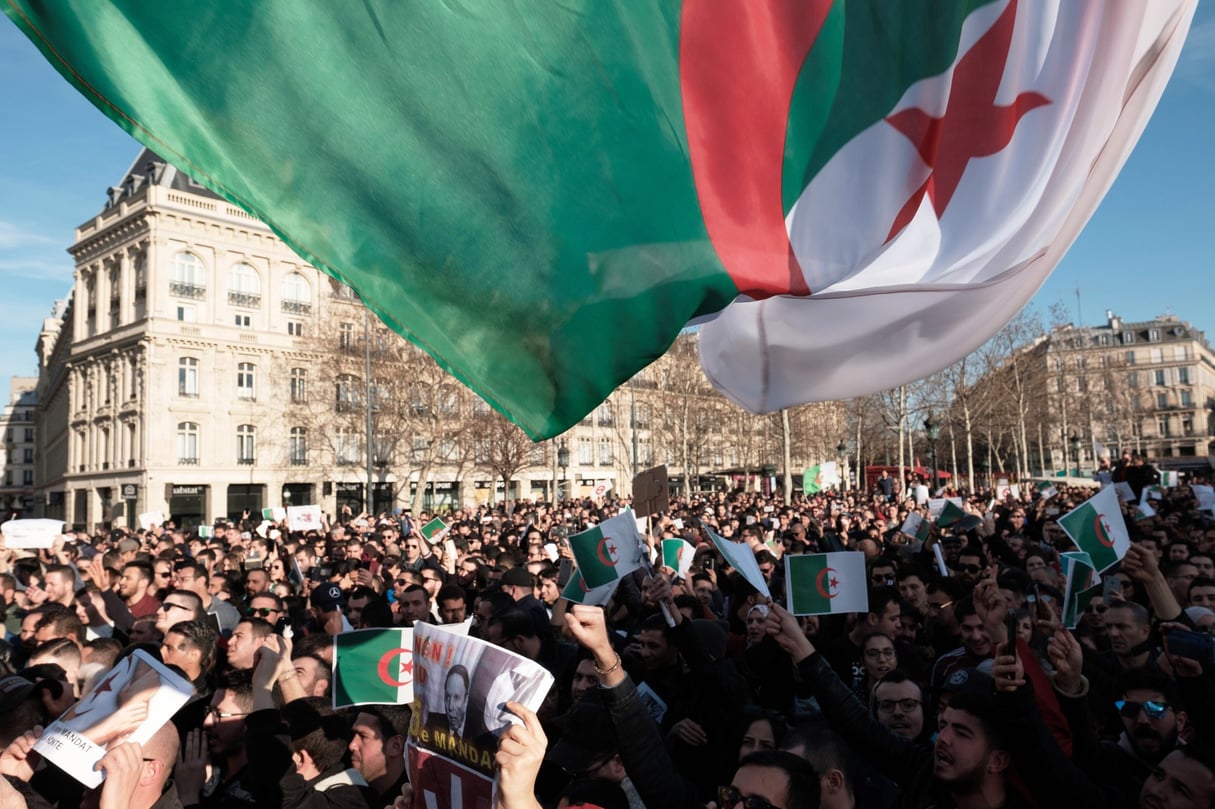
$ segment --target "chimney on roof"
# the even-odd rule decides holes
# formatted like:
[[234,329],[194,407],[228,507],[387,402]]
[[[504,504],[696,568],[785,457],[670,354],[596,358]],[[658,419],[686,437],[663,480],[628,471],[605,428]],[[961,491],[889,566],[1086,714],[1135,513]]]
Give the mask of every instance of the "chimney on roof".
[[1120,330],[1121,326],[1120,318],[1115,315],[1111,309],[1107,309],[1106,312],[1107,321],[1110,328],[1115,331]]

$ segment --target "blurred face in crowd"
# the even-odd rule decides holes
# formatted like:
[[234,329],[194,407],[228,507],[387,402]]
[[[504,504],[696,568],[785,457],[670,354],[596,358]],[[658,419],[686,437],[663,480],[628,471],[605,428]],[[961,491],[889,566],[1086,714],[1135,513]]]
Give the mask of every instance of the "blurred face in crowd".
[[788,805],[789,777],[783,770],[775,767],[758,766],[753,764],[740,767],[734,776],[731,785],[742,798],[758,798],[763,800],[773,809],[794,809]]
[[1203,554],[1194,554],[1188,560],[1194,565],[1198,572],[1199,576],[1209,578],[1215,578],[1215,563],[1210,556]]
[[749,609],[746,615],[746,638],[748,645],[758,643],[765,637],[768,609],[763,605],[755,605]]
[[157,610],[155,627],[162,633],[166,633],[172,625],[181,621],[187,621],[194,619],[194,607],[187,601],[187,597],[179,594],[175,597],[171,592],[160,605]]
[[1167,702],[1163,694],[1153,689],[1131,689],[1126,692],[1119,710],[1124,730],[1132,748],[1141,759],[1150,763],[1156,763],[1176,746],[1179,732],[1184,722],[1184,714],[1179,714],[1174,707]]
[[26,649],[31,650],[38,644],[35,638],[36,632],[36,626],[42,616],[36,613],[32,613],[26,615],[22,620],[20,632],[20,639],[22,644]]
[[928,607],[927,594],[924,582],[918,575],[907,575],[897,583],[901,599],[910,604],[923,615],[927,615]]
[[594,662],[588,658],[579,661],[574,673],[571,689],[571,697],[574,702],[579,701],[586,693],[600,684],[600,678],[594,667]]
[[639,635],[640,652],[643,663],[647,670],[656,670],[666,668],[675,664],[677,657],[676,650],[669,644],[660,630],[653,630],[643,629]]
[[405,626],[411,626],[416,622],[424,622],[429,613],[429,604],[424,591],[412,591],[404,594],[400,601],[400,612]]
[[994,750],[987,737],[978,718],[966,711],[946,707],[942,712],[938,728],[938,734],[934,749],[934,776],[953,790],[977,787],[991,770],[1001,771],[1007,767],[1008,757],[1004,751]]
[[140,644],[147,643],[156,644],[160,642],[161,635],[155,626],[155,621],[149,618],[136,621],[133,626],[130,635],[131,644]]
[[875,711],[878,720],[894,734],[906,739],[913,740],[919,737],[924,727],[924,709],[921,689],[911,680],[895,683],[878,683],[874,688],[873,694]]
[[901,609],[897,601],[889,602],[880,616],[869,615],[870,628],[894,637],[898,634]]
[[269,588],[269,577],[266,571],[261,569],[255,569],[247,573],[245,583],[246,592],[251,595],[256,595],[262,593],[267,592]]
[[960,555],[958,561],[957,570],[959,579],[968,585],[972,585],[976,584],[982,575],[983,569],[983,561],[982,557],[968,552]]
[[739,747],[739,760],[751,753],[762,750],[777,750],[776,740],[771,723],[766,719],[759,719],[752,722],[745,731]]
[[1215,800],[1215,773],[1202,764],[1175,750],[1165,756],[1158,767],[1148,777],[1143,786],[1140,797],[1140,806],[1146,809],[1208,809]]
[[541,600],[545,605],[552,606],[560,596],[560,589],[557,584],[557,579],[550,577],[540,577],[540,591],[539,596]]
[[275,599],[269,596],[264,595],[262,596],[256,596],[249,601],[249,608],[255,617],[261,618],[274,626],[284,617],[283,611],[276,606]]
[[862,652],[862,663],[871,684],[881,679],[897,666],[897,655],[892,640],[881,635],[874,635],[864,641]]
[[707,607],[711,606],[714,588],[713,584],[709,581],[700,580],[694,583],[694,593],[698,600]]
[[405,560],[411,564],[417,561],[421,556],[421,549],[419,541],[416,537],[409,537],[403,543],[402,548]]
[[1109,635],[1111,651],[1120,656],[1128,656],[1133,654],[1133,649],[1147,640],[1150,633],[1150,626],[1146,624],[1141,624],[1136,621],[1134,614],[1130,609],[1123,607],[1111,607],[1106,614],[1105,624]]
[[1189,586],[1198,576],[1197,568],[1189,563],[1177,564],[1177,568],[1167,575],[1166,580],[1176,599],[1183,605],[1188,604],[1188,596]]
[[367,596],[359,596],[348,599],[346,614],[351,625],[357,627],[360,625],[362,612],[371,601],[371,597]]
[[[369,782],[387,775],[389,756],[400,756],[399,737],[389,740],[384,739],[380,730],[380,724],[374,716],[366,713],[359,713],[353,725],[353,736],[348,746],[351,756],[351,765]],[[391,746],[391,750],[386,749]]]
[[992,650],[992,645],[990,637],[981,620],[977,615],[971,614],[960,620],[960,627],[962,642],[968,653],[973,656],[983,658],[989,656]]
[[439,616],[442,623],[447,624],[455,624],[462,623],[466,618],[466,603],[464,599],[460,598],[453,598],[440,601],[438,607]]
[[422,571],[422,584],[433,601],[443,583],[439,573],[430,569],[426,569]]
[[228,662],[233,668],[242,669],[252,669],[256,650],[263,644],[255,636],[251,625],[246,622],[240,622],[234,630],[229,640],[228,649]]
[[123,570],[116,589],[119,595],[125,599],[131,599],[140,597],[146,588],[143,580],[138,569],[133,567],[126,567]]
[[330,678],[330,672],[324,662],[310,655],[306,655],[293,660],[294,671],[299,680],[301,686],[309,696],[325,696],[326,686]]
[[194,648],[190,642],[185,636],[175,632],[167,632],[161,646],[162,659],[165,664],[176,666],[189,674],[199,671],[200,651]]
[[870,579],[870,584],[875,587],[884,586],[895,586],[895,569],[892,565],[886,564],[875,564],[871,570]]
[[247,713],[227,689],[220,689],[213,697],[211,702],[212,710],[204,720],[203,728],[206,735],[210,751],[213,756],[225,756],[240,752],[244,746],[245,717]]
[[160,561],[155,564],[154,571],[154,586],[157,590],[172,586],[173,573],[171,564],[166,561]]

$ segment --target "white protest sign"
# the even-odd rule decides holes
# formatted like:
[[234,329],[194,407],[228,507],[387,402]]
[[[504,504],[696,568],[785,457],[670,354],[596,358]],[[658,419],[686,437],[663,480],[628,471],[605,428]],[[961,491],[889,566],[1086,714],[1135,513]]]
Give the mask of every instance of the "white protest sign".
[[320,505],[303,505],[301,506],[290,506],[286,508],[289,530],[296,531],[320,530],[322,526],[322,514]]
[[161,525],[166,521],[166,517],[164,513],[159,511],[145,512],[138,515],[138,521],[140,528],[146,531]]
[[20,549],[35,549],[52,547],[55,538],[61,534],[64,524],[63,520],[40,519],[26,519],[10,520],[0,525],[0,531],[4,538],[4,545],[9,548]]

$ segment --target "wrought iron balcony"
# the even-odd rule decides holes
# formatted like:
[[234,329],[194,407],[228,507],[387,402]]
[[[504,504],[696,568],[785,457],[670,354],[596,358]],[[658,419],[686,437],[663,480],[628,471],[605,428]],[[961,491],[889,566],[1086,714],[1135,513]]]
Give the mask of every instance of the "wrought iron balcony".
[[254,294],[235,291],[228,291],[228,302],[230,305],[247,308],[260,308],[261,304],[261,296],[258,294]]
[[198,300],[203,300],[206,296],[206,289],[205,285],[171,281],[169,286],[171,295],[178,297],[188,298]]
[[292,300],[283,300],[281,304],[281,308],[283,312],[291,314],[310,315],[312,306],[309,302]]

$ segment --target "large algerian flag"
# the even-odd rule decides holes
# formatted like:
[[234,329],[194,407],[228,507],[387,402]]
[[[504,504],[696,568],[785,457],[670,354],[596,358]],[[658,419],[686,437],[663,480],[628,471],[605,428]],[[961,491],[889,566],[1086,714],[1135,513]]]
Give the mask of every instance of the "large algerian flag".
[[700,358],[711,381],[729,397],[755,411],[867,393],[923,377],[978,348],[1032,296],[1080,232],[1136,142],[1176,62],[1197,0],[919,0],[615,3],[575,0],[523,14],[511,3],[336,3],[329,0],[226,0],[190,14],[175,4],[125,0],[9,0],[4,9],[63,75],[113,120],[177,168],[269,224],[302,258],[348,283],[388,325],[410,338],[535,437],[559,434],[665,350],[689,320],[718,316],[700,330]]
[[334,708],[366,704],[410,704],[413,700],[413,628],[393,628],[389,629],[370,629],[347,632],[334,636],[334,655],[332,691]]
[[588,590],[611,584],[639,567],[641,563],[641,547],[644,540],[637,528],[636,519],[631,510],[625,511],[587,530],[569,537],[569,542],[578,570]]
[[803,471],[803,490],[806,495],[812,495],[839,484],[842,480],[839,475],[836,462],[831,461],[819,464]]
[[1062,619],[1067,629],[1074,629],[1078,624],[1081,616],[1093,598],[1101,594],[1101,580],[1089,554],[1082,552],[1065,552],[1060,555],[1061,563],[1065,577],[1065,587]]
[[1130,546],[1129,536],[1116,493],[1112,488],[1107,487],[1067,514],[1058,519],[1058,524],[1073,541],[1081,551],[1088,553],[1096,570],[1101,573],[1123,558]]
[[795,615],[815,615],[841,613],[859,613],[868,611],[868,584],[865,573],[865,555],[859,552],[836,552],[821,554],[785,555],[786,581],[789,611]]

